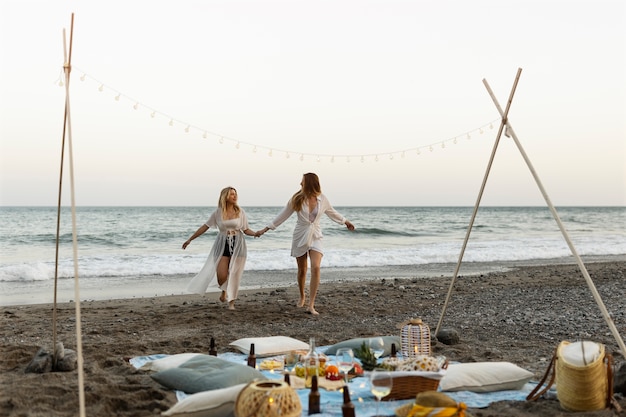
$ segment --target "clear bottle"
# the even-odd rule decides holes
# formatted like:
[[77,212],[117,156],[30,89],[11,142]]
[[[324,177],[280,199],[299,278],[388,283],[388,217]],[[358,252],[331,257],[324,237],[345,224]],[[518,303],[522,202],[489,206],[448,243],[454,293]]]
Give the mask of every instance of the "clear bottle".
[[355,407],[351,400],[348,386],[344,384],[343,391],[342,417],[355,417]]
[[255,344],[253,343],[251,343],[249,353],[247,360],[247,365],[251,367],[256,368],[256,361],[255,348]]
[[309,343],[309,350],[302,360],[304,368],[305,374],[305,387],[309,389],[312,385],[312,376],[319,376],[319,355],[316,351],[315,338],[311,336]]
[[318,375],[312,375],[311,390],[309,394],[309,400],[308,413],[309,415],[314,414],[320,414],[320,393],[318,387]]

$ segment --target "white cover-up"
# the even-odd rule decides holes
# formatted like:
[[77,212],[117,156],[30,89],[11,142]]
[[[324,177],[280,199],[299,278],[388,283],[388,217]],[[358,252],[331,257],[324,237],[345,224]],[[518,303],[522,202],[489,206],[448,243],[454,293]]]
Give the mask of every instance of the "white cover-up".
[[[204,265],[198,274],[191,280],[186,289],[187,292],[202,294],[206,292],[209,287],[216,287],[226,292],[227,298],[229,302],[237,299],[240,281],[243,273],[247,256],[247,248],[245,236],[243,231],[249,228],[247,216],[242,208],[238,218],[229,220],[222,220],[221,209],[217,208],[211,215],[205,224],[208,228],[217,227],[219,231],[214,244]],[[227,281],[221,286],[218,285],[216,271],[217,266],[223,255],[226,244],[231,244],[233,235],[235,238],[230,261],[228,277]]]
[[[303,203],[301,210],[297,212],[297,219],[293,234],[291,256],[295,257],[299,257],[305,254],[311,249],[315,250],[323,254],[322,240],[323,236],[320,225],[322,214],[326,214],[330,219],[339,224],[344,225],[346,221],[345,217],[335,210],[327,198],[321,193],[317,198],[317,205],[318,209],[314,221],[309,221],[310,208],[306,202]],[[267,227],[274,230],[290,217],[294,212],[290,199],[285,207]]]

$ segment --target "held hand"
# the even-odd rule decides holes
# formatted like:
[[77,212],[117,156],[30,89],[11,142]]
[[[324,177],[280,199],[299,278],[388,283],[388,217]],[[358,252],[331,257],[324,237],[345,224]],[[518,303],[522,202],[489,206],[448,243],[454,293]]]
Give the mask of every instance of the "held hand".
[[191,242],[188,240],[184,242],[182,246],[182,248],[184,251],[189,244]]
[[348,230],[352,231],[356,228],[355,227],[350,221],[346,221],[345,224]]

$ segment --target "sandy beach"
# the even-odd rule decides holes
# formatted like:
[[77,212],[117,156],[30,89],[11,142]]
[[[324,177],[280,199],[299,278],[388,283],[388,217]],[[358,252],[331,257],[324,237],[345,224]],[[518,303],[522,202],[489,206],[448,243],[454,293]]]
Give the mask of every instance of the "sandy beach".
[[[147,373],[135,369],[126,361],[131,357],[159,353],[208,352],[210,338],[215,337],[219,353],[229,351],[228,343],[243,337],[283,335],[306,341],[313,335],[320,346],[352,338],[375,335],[399,335],[398,325],[409,318],[419,317],[434,330],[441,315],[450,282],[439,277],[412,277],[405,272],[394,276],[394,267],[362,282],[354,281],[354,269],[345,278],[324,283],[324,269],[317,305],[320,316],[314,317],[296,307],[297,289],[293,287],[242,291],[234,312],[218,301],[218,293],[91,301],[81,302],[82,336],[87,411],[88,416],[157,416],[176,403],[175,394],[151,379]],[[603,343],[612,355],[617,369],[624,365],[625,359],[577,265],[525,266],[507,271],[457,278],[442,327],[457,329],[461,342],[452,346],[434,342],[434,353],[459,362],[510,361],[534,373],[537,380],[542,377],[559,342],[583,339]],[[2,306],[0,345],[0,416],[77,416],[79,407],[77,372],[25,373],[25,368],[41,347],[52,349],[52,304]],[[626,335],[626,261],[589,263],[585,265],[622,338]],[[574,413],[562,411],[557,400],[541,399],[535,402],[507,401],[490,404],[489,408],[467,410],[474,416],[619,416],[614,410]],[[69,349],[76,349],[75,303],[65,302],[57,306],[57,332],[59,340]],[[625,396],[617,394],[621,407],[626,410]]]

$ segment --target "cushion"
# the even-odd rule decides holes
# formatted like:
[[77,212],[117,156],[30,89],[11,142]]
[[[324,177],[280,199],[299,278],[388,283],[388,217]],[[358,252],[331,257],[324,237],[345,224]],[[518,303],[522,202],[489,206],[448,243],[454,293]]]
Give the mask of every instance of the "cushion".
[[[343,341],[331,346],[324,352],[328,355],[335,355],[338,348],[351,348],[354,350],[360,348],[365,341],[366,346],[369,346],[369,338],[357,338]],[[391,352],[391,344],[395,343],[398,353],[401,349],[401,338],[398,336],[382,336],[384,344],[384,351],[381,357],[389,356]]]
[[192,358],[201,354],[199,353],[184,353],[182,354],[178,354],[167,356],[166,357],[147,362],[139,368],[141,370],[154,371],[158,372],[164,370],[180,366],[182,364]]
[[178,390],[192,394],[198,392],[230,387],[238,384],[247,383],[256,379],[267,379],[259,370],[243,364],[227,361],[223,359],[209,355],[201,354],[190,359],[178,367],[165,370],[152,374],[151,377],[156,381],[164,386],[174,390]]
[[521,368],[512,363],[506,362],[479,362],[475,363],[471,363],[449,364],[445,375],[440,382],[440,389],[443,391],[458,391],[489,392],[507,390],[520,390],[535,375],[531,372]]
[[230,387],[196,393],[192,394],[180,401],[169,409],[160,415],[170,417],[233,417],[236,400],[240,392],[248,384],[240,384]]
[[229,344],[248,356],[251,343],[255,343],[255,355],[258,357],[268,356],[284,354],[293,350],[309,350],[309,344],[290,337],[282,336],[270,336],[268,337],[246,338],[236,340]]

